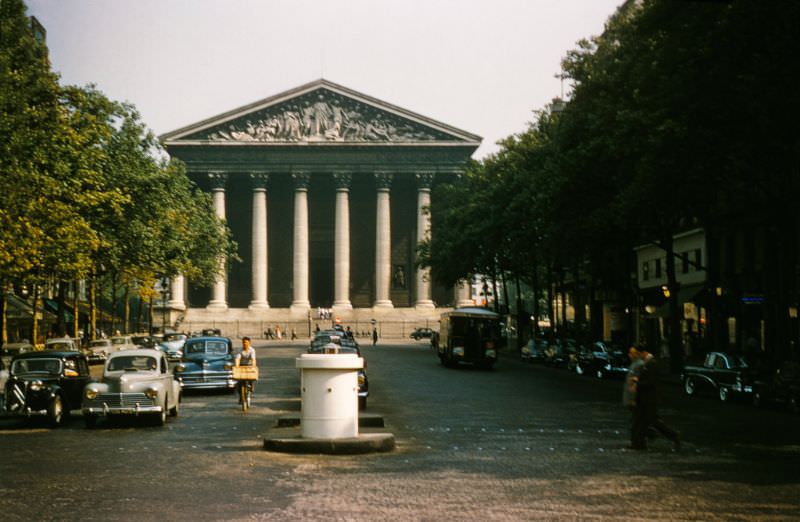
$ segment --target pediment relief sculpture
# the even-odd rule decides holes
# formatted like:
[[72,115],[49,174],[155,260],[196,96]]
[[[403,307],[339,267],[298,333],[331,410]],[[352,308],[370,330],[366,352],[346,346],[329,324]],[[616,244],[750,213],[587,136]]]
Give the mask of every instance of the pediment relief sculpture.
[[263,142],[395,142],[452,141],[458,138],[325,89],[319,89],[273,107],[269,107],[204,131],[192,137],[214,141]]

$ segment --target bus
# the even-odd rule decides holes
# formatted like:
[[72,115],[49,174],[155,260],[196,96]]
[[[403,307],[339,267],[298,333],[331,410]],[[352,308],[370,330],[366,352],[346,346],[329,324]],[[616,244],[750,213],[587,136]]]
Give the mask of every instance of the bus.
[[463,307],[441,314],[439,333],[432,341],[442,364],[447,367],[451,367],[461,363],[470,363],[488,369],[492,368],[496,362],[500,343],[500,316],[488,309],[475,307]]

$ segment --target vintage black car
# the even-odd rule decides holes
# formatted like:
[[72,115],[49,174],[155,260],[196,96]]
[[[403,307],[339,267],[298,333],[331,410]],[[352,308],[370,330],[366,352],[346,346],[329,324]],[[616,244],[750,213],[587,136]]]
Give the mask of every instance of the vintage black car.
[[793,361],[786,361],[779,367],[762,378],[756,379],[753,384],[753,402],[757,407],[769,402],[784,404],[791,411],[795,413],[800,412],[800,363]]
[[695,395],[702,391],[710,391],[716,393],[721,401],[726,401],[734,394],[750,394],[753,390],[752,386],[754,374],[744,357],[738,354],[719,352],[708,353],[702,366],[698,365],[687,365],[684,369],[681,377],[684,385],[684,390],[687,395]]
[[81,407],[82,393],[84,387],[90,380],[88,360],[81,352],[42,351],[20,354],[11,361],[10,375],[6,384],[6,410],[9,414],[29,417],[45,415],[54,427],[61,424],[70,411]]
[[577,361],[577,354],[580,350],[580,347],[576,341],[572,339],[556,339],[544,349],[544,363],[549,366],[560,367],[565,367],[571,371],[575,369]]
[[[357,342],[353,338],[343,335],[343,332],[338,330],[322,330],[315,335],[310,344],[309,353],[354,353],[361,357],[360,347]],[[365,368],[358,369],[358,397],[359,409],[366,409],[369,392],[369,383]]]
[[431,328],[417,328],[411,332],[410,337],[415,340],[418,340],[426,338],[429,339],[431,338],[434,332]]
[[183,355],[180,362],[174,369],[175,376],[182,385],[183,389],[227,389],[233,391],[236,385],[232,372],[234,361],[232,341],[225,337],[194,337],[186,340],[183,349]]
[[629,360],[626,354],[619,348],[608,345],[602,341],[598,341],[580,349],[576,355],[575,371],[580,375],[592,375],[600,379],[611,376],[622,376],[628,372],[629,364]]

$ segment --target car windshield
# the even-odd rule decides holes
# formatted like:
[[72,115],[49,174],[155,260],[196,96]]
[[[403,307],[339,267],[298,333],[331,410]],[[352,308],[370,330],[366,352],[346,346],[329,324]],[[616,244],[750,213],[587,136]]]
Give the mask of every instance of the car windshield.
[[10,372],[14,375],[32,373],[40,373],[54,375],[60,374],[62,367],[62,362],[58,359],[39,358],[35,359],[23,359],[14,361]]
[[107,367],[107,371],[154,371],[157,367],[157,360],[153,357],[137,355],[130,355],[128,356],[120,356],[112,358],[109,362]]
[[109,345],[109,343],[105,340],[96,340],[94,341],[90,341],[89,347],[104,347]]
[[164,342],[168,342],[184,340],[186,339],[186,336],[182,334],[165,334],[162,341]]
[[228,352],[228,347],[226,342],[220,341],[202,341],[200,342],[190,342],[186,344],[185,351],[186,354],[192,354],[205,353],[213,355],[226,355]]
[[111,343],[114,345],[119,345],[128,344],[128,339],[124,337],[116,337],[111,339]]
[[729,362],[732,368],[748,368],[748,365],[746,361],[742,356],[736,355],[729,355]]

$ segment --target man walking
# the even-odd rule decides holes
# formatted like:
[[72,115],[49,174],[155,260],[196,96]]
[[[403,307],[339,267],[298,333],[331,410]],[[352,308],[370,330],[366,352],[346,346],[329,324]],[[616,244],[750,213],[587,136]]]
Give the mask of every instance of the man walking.
[[673,442],[675,451],[679,451],[681,447],[681,438],[679,433],[665,424],[658,415],[657,382],[658,378],[656,360],[650,353],[640,352],[639,356],[643,361],[636,383],[631,445],[632,449],[643,450],[647,448],[647,432],[651,426],[657,431]]

